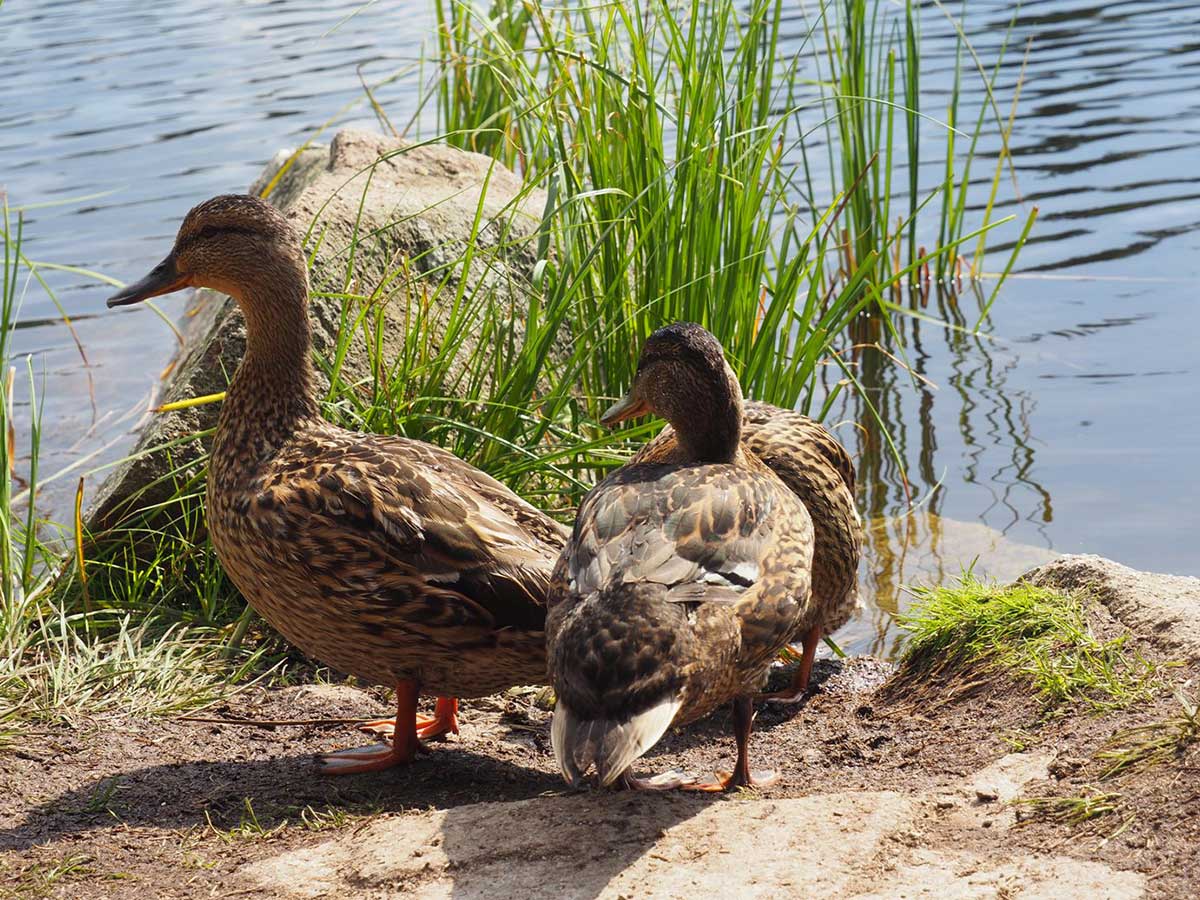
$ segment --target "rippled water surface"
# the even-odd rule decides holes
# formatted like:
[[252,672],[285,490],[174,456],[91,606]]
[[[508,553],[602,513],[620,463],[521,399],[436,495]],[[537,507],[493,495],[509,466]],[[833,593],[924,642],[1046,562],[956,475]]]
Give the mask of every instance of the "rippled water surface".
[[[25,253],[33,259],[71,264],[133,281],[165,254],[185,212],[198,201],[219,192],[244,191],[279,148],[298,146],[340,111],[338,123],[377,126],[364,99],[359,70],[370,85],[395,73],[402,76],[376,93],[401,127],[415,112],[418,94],[417,60],[433,19],[425,2],[363,4],[360,0],[261,3],[235,0],[171,0],[159,2],[61,0],[57,2],[7,3],[0,12],[0,184],[14,205],[69,200],[65,205],[31,210],[27,215]],[[148,309],[113,315],[104,309],[105,286],[70,274],[45,273],[72,322],[90,366],[81,366],[81,352],[52,302],[37,290],[29,291],[16,350],[35,353],[38,368],[45,367],[45,420],[51,437],[43,468],[50,473],[92,452],[88,466],[120,457],[128,448],[126,436],[172,357],[175,341],[171,329]],[[181,303],[167,297],[160,308],[175,317]]]
[[[1198,254],[1200,247],[1200,7],[1190,2],[1023,2],[1014,20],[1003,84],[1015,82],[1025,42],[1032,40],[1013,144],[1020,192],[1006,186],[1001,202],[1020,215],[1034,203],[1042,211],[1032,239],[979,337],[970,335],[989,291],[928,299],[927,315],[963,325],[961,332],[923,320],[905,320],[909,360],[919,379],[864,351],[859,369],[907,459],[908,484],[874,437],[866,414],[852,403],[838,410],[839,433],[860,457],[860,506],[871,523],[863,575],[869,609],[840,639],[854,650],[890,651],[900,584],[955,573],[979,556],[979,567],[1006,577],[1057,552],[1097,552],[1141,568],[1199,574],[1200,495],[1194,475],[1200,452]],[[162,256],[184,211],[209,194],[245,188],[278,148],[297,145],[346,104],[362,98],[358,70],[371,82],[414,65],[432,22],[425,2],[377,3],[335,29],[361,2],[67,2],[8,3],[0,13],[0,182],[15,205],[76,198],[27,214],[27,255],[132,279]],[[104,287],[70,273],[48,272],[89,364],[51,301],[31,290],[16,343],[46,373],[47,471],[86,457],[88,468],[127,450],[130,430],[172,354],[173,332],[150,311],[103,312]],[[925,15],[926,84],[936,107],[953,63],[952,31],[932,5]],[[1014,14],[1014,3],[970,3],[969,31],[982,59],[991,62]],[[392,121],[405,123],[417,107],[416,71],[379,90]],[[936,142],[925,156],[922,178],[937,182]],[[362,105],[343,114],[342,122],[371,122]],[[986,269],[1003,266],[1004,252],[992,252]],[[980,181],[990,179],[990,160],[979,167]]]

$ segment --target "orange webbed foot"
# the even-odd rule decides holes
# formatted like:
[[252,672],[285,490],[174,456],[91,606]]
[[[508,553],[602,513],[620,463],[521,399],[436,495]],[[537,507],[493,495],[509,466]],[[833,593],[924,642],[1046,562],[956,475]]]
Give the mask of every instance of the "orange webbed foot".
[[747,772],[739,778],[737,771],[717,770],[710,779],[686,782],[681,789],[706,792],[721,792],[740,787],[766,787],[777,783],[780,779],[779,772],[772,770],[763,770]]
[[392,719],[382,719],[365,723],[359,728],[385,738],[386,742],[360,748],[352,748],[322,755],[320,773],[328,775],[339,775],[378,771],[413,762],[418,753],[429,752],[421,739],[437,737],[458,729],[456,719],[457,701],[452,698],[439,698],[434,717],[417,716],[416,711],[418,688],[415,681],[402,681],[397,684],[397,716]]
[[416,725],[418,737],[422,740],[432,740],[440,738],[452,733],[457,735],[459,731],[457,720],[458,701],[454,698],[444,697],[438,697],[435,708],[435,712],[432,718],[419,716]]
[[750,697],[743,695],[735,699],[733,705],[733,721],[737,751],[737,759],[733,771],[717,771],[712,778],[699,781],[691,781],[681,787],[686,790],[718,792],[740,787],[765,787],[778,782],[780,775],[774,771],[751,771],[749,764],[749,739],[753,718],[753,705]]
[[782,704],[794,704],[802,702],[808,697],[809,693],[806,685],[801,686],[794,683],[788,687],[779,691],[755,695],[754,700]]
[[427,748],[419,745],[414,751],[408,753],[392,744],[381,743],[359,748],[351,748],[324,754],[320,758],[320,773],[324,775],[343,775],[379,771],[411,763],[417,752],[427,752]]
[[[457,719],[458,700],[454,698],[438,697],[433,717],[416,713],[414,720],[417,737],[422,740],[433,740],[451,733],[459,734]],[[391,740],[395,734],[396,718],[388,718],[364,722],[358,726],[360,731],[377,736],[385,740]]]

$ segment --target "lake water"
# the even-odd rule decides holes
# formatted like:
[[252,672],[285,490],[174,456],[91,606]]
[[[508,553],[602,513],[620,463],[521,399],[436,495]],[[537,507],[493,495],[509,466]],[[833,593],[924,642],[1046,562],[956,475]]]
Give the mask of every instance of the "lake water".
[[[862,579],[868,608],[838,639],[851,649],[889,653],[898,637],[891,615],[905,601],[900,585],[954,575],[979,556],[979,568],[1005,578],[1058,552],[1096,552],[1140,568],[1198,575],[1200,416],[1197,352],[1200,312],[1193,290],[1200,270],[1200,6],[1187,2],[1044,0],[1020,5],[1002,84],[1014,83],[1026,39],[1033,40],[1013,142],[1021,199],[1006,186],[1004,212],[1042,211],[1032,239],[978,338],[922,320],[903,320],[909,361],[920,380],[865,350],[859,371],[906,457],[907,487],[853,401],[837,409],[838,433],[860,459],[860,507],[871,522]],[[425,2],[375,3],[343,22],[362,2],[186,0],[158,3],[62,1],[6,4],[0,12],[0,183],[14,205],[66,202],[27,211],[25,251],[32,260],[66,263],[130,280],[162,257],[183,214],[200,198],[245,188],[278,148],[298,145],[348,104],[362,100],[359,69],[368,82],[408,70],[378,93],[393,122],[404,123],[417,111],[419,54],[433,21]],[[56,485],[61,497],[80,472],[121,456],[174,349],[172,330],[149,310],[107,312],[105,287],[69,272],[44,272],[75,332],[40,290],[30,289],[14,344],[45,374],[46,472],[79,465]],[[953,62],[952,32],[935,6],[925,10],[925,57],[933,112]],[[971,3],[968,30],[982,59],[989,64],[1013,16],[1013,3]],[[931,297],[926,314],[974,327],[982,302],[968,290],[956,299]],[[340,115],[340,124],[374,124],[362,102]],[[986,270],[1002,268],[1004,253],[992,252]],[[937,180],[933,144],[925,176]],[[989,180],[991,163],[985,159],[977,177]]]

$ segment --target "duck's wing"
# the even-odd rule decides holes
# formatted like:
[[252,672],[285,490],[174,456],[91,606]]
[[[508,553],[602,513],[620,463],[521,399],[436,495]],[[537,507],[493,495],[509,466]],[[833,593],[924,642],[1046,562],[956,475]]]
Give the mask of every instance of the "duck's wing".
[[780,490],[782,486],[760,465],[755,471],[737,466],[676,466],[650,464],[629,466],[609,478],[584,500],[564,562],[572,591],[585,595],[617,583],[659,584],[667,589],[669,599],[685,602],[735,601],[761,580],[785,530],[782,518],[785,514],[803,515]]
[[[770,655],[787,641],[811,604],[812,524],[805,509],[764,465],[748,457],[740,465],[712,466],[632,465],[620,470],[591,492],[581,506],[572,537],[559,562],[550,603],[573,602],[624,585],[661,585],[664,599],[690,606],[720,604],[741,623],[743,662]],[[565,611],[559,609],[553,617],[556,622]]]
[[498,483],[449,454],[419,442],[381,436],[334,433],[299,444],[291,456],[280,460],[258,497],[251,518],[268,523],[318,584],[355,596],[382,620],[404,615],[433,641],[450,627],[464,643],[485,639],[497,630],[512,627],[541,631],[550,573],[563,537],[560,527]]
[[420,442],[407,441],[410,456],[432,469],[446,473],[451,481],[470,488],[477,495],[507,515],[525,532],[540,542],[556,549],[561,549],[570,533],[569,529],[523,499],[506,486],[486,473],[441,448]]

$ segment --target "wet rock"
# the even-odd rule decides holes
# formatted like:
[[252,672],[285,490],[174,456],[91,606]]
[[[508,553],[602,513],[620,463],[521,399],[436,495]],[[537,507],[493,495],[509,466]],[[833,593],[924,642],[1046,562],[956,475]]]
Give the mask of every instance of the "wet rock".
[[[313,291],[350,292],[379,298],[385,319],[384,358],[395,359],[403,347],[408,323],[418,310],[432,321],[435,341],[445,324],[449,299],[461,281],[466,292],[484,289],[519,321],[524,287],[535,261],[533,236],[543,213],[545,194],[523,190],[519,177],[483,156],[439,145],[419,146],[361,131],[345,130],[336,135],[329,147],[309,148],[280,177],[270,196],[307,238],[306,247],[317,252],[311,274]],[[98,540],[132,510],[160,504],[171,496],[177,483],[200,478],[207,443],[192,436],[215,425],[219,403],[153,416],[137,440],[133,461],[114,472],[103,486],[88,518],[89,530]],[[185,343],[157,402],[162,404],[224,391],[245,349],[243,317],[231,299],[211,291],[199,291],[191,302],[184,320]],[[337,346],[341,302],[314,298],[310,310],[318,352]],[[369,377],[365,344],[360,335],[351,344],[343,369],[348,380]],[[250,189],[258,193],[279,170],[289,155],[281,152]],[[459,264],[469,244],[477,251],[469,266]],[[163,521],[176,511],[163,509]],[[459,357],[470,352],[469,340]]]
[[1066,590],[1085,590],[1107,607],[1114,617],[1140,636],[1172,654],[1182,654],[1193,660],[1200,659],[1200,578],[1141,572],[1096,555],[1065,555],[1028,573],[1021,579],[1034,584]]

